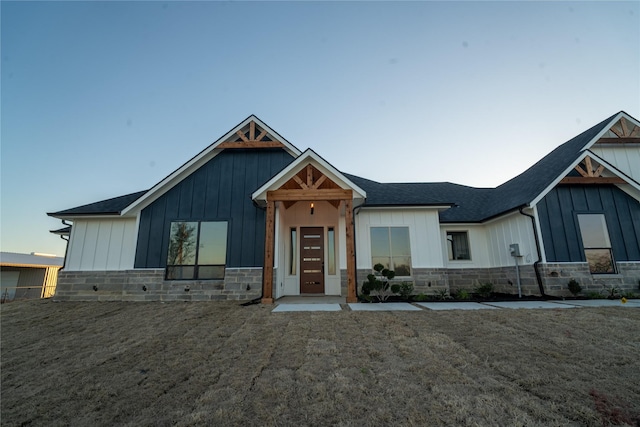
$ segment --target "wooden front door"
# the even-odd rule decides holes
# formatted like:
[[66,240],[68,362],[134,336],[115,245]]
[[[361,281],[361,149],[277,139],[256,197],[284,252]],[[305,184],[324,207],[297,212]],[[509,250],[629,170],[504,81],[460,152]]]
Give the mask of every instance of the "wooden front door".
[[300,294],[311,293],[324,294],[324,227],[301,227],[300,232]]

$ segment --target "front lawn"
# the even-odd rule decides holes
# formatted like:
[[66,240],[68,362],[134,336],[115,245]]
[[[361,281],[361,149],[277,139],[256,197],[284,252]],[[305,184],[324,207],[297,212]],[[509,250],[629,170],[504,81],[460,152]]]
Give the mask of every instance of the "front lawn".
[[628,307],[543,310],[495,310],[461,311],[271,313],[268,306],[256,305],[244,307],[231,303],[139,303],[123,302],[57,303],[43,300],[11,303],[1,306],[1,420],[3,426],[26,425],[130,426],[151,425],[340,425],[344,426],[379,425],[600,425],[640,423],[640,310]]

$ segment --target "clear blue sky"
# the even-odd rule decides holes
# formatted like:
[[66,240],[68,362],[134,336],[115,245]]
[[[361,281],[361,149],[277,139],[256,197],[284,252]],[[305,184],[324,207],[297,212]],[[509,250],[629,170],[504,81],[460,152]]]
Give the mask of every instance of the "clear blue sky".
[[496,186],[524,170],[560,144],[621,109],[640,119],[640,3],[636,2],[82,2],[1,2],[1,251],[64,253],[64,242],[47,232],[62,225],[45,213],[147,189],[251,114],[255,114],[301,150],[311,147],[340,170],[383,182],[420,181],[449,181],[474,186]]

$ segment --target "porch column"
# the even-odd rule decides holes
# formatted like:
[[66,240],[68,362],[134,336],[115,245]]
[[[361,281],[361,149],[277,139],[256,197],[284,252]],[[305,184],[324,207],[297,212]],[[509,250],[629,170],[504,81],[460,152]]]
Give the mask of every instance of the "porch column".
[[274,201],[267,200],[266,220],[265,241],[265,253],[263,269],[262,297],[261,302],[264,304],[273,304],[273,274],[274,252],[275,215],[275,210]]
[[345,204],[346,241],[347,280],[347,303],[353,303],[357,302],[356,289],[357,284],[356,281],[356,265],[354,241],[353,206],[353,202],[351,198],[344,200]]

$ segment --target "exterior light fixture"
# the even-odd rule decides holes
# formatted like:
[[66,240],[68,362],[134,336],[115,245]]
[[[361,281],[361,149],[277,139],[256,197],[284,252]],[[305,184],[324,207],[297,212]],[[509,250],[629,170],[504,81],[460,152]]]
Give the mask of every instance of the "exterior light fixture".
[[314,204],[312,201],[310,204],[310,214],[313,215],[314,213]]

